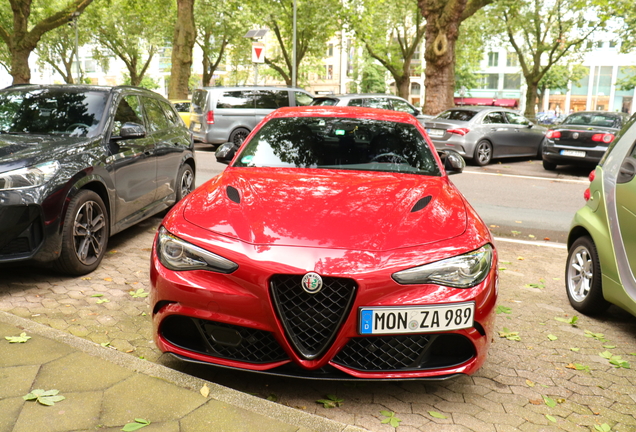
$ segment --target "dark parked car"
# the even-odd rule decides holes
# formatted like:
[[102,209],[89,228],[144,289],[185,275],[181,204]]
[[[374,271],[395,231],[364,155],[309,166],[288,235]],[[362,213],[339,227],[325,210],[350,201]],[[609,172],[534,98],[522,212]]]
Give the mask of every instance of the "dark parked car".
[[132,87],[25,85],[8,87],[0,92],[0,264],[9,265],[28,262],[52,264],[59,272],[78,275],[89,273],[97,267],[104,256],[109,236],[171,206],[192,190],[194,184],[195,166],[192,137],[173,107],[166,99],[151,91]]
[[481,166],[489,164],[494,158],[513,157],[536,157],[540,158],[541,146],[545,138],[546,127],[535,125],[523,116],[512,110],[499,107],[488,107],[476,106],[468,107],[454,108],[444,111],[426,123],[427,132],[437,149],[452,149]]
[[565,118],[561,124],[555,126],[548,130],[542,152],[543,166],[546,170],[554,170],[559,165],[567,164],[594,165],[598,163],[617,134],[630,117],[624,113],[599,111],[574,112]]

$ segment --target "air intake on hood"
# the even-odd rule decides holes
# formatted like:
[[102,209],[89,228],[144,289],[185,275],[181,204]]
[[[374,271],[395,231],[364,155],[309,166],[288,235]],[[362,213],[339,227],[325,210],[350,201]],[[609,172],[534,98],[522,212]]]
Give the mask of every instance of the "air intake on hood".
[[417,201],[411,210],[411,212],[416,212],[423,209],[429,204],[433,197],[429,195]]
[[231,186],[227,186],[226,192],[229,199],[236,203],[240,204],[241,199],[240,196],[239,191],[235,188]]

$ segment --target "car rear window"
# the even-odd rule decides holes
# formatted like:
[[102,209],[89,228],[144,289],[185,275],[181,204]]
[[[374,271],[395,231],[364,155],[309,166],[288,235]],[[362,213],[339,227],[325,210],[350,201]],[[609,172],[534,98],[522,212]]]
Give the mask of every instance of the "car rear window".
[[301,168],[342,169],[369,171],[397,172],[437,176],[441,173],[433,154],[419,130],[412,124],[379,120],[330,117],[293,117],[272,119],[266,123],[246,145],[234,163],[234,167],[278,167]]
[[467,110],[451,110],[453,109],[442,112],[435,118],[443,119],[463,121],[470,121],[477,113],[477,111]]
[[191,98],[192,106],[192,112],[196,114],[201,114],[205,111],[206,102],[208,91],[204,89],[196,89],[193,93],[192,100]]
[[563,122],[562,124],[573,125],[577,125],[594,126],[615,128],[619,128],[623,125],[620,117],[619,117],[597,113],[575,113],[569,115]]

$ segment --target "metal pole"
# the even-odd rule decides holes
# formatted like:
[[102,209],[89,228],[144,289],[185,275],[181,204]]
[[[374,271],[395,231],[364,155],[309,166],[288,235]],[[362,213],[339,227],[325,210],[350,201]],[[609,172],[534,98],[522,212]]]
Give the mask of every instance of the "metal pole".
[[293,0],[293,43],[292,66],[292,87],[296,87],[297,83],[296,52],[296,29],[297,11],[296,0]]

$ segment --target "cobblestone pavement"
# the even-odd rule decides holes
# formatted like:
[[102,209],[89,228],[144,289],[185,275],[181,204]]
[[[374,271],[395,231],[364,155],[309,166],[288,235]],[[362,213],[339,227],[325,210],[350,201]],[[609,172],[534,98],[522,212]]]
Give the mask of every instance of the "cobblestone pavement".
[[[562,285],[566,250],[497,241],[500,258],[500,292],[497,331],[507,333],[508,339],[496,334],[485,366],[473,376],[440,382],[413,381],[365,383],[327,382],[287,379],[184,364],[158,352],[152,342],[148,300],[144,295],[149,291],[148,270],[152,238],[161,219],[153,218],[110,239],[109,251],[100,268],[87,277],[69,278],[45,270],[29,268],[3,269],[0,285],[0,310],[44,324],[150,361],[161,363],[220,384],[339,421],[376,431],[391,431],[395,428],[380,422],[386,418],[380,411],[390,411],[400,421],[397,431],[541,431],[545,430],[590,431],[636,431],[636,371],[625,366],[636,368],[636,318],[613,306],[603,317],[591,318],[577,314],[569,305]],[[326,409],[314,402],[331,394],[345,400],[339,408]]]

